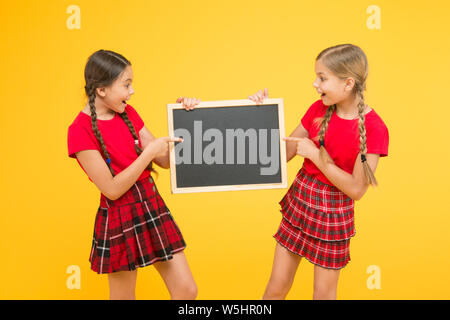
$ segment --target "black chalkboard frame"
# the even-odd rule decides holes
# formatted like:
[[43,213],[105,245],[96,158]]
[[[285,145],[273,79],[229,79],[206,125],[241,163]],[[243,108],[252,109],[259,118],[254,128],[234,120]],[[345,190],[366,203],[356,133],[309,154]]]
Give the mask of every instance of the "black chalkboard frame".
[[[283,139],[285,136],[284,113],[284,103],[282,98],[271,98],[269,99],[264,99],[263,103],[259,104],[260,106],[267,105],[278,105],[279,139],[280,137],[279,146],[281,177],[281,181],[276,183],[261,183],[257,184],[253,183],[234,185],[217,185],[209,186],[177,187],[177,176],[175,158],[175,145],[172,141],[169,146],[170,160],[171,190],[173,194],[184,193],[209,192],[249,190],[268,189],[287,188],[286,143]],[[256,103],[248,99],[240,100],[202,101],[194,108],[237,107],[244,107],[248,106],[254,107]],[[170,138],[174,136],[174,126],[173,111],[177,109],[184,109],[181,103],[173,103],[167,104],[168,120],[168,129]]]

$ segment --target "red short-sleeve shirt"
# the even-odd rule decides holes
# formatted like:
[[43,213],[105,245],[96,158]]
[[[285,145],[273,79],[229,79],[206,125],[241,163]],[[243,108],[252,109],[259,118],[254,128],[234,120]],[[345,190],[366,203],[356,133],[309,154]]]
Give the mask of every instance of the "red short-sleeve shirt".
[[[358,119],[349,120],[341,118],[334,112],[329,122],[325,138],[325,147],[330,156],[338,167],[351,174],[353,170],[356,158],[359,152],[360,138],[358,127]],[[373,109],[365,115],[365,120],[367,147],[367,154],[378,154],[383,157],[388,155],[389,136],[387,127],[378,114]],[[313,138],[317,137],[320,126],[313,123],[314,119],[324,116],[328,107],[323,104],[322,100],[318,100],[310,106],[306,113],[301,120],[302,125],[309,132],[309,138],[313,140],[318,148],[319,146],[319,141]],[[321,181],[330,185],[333,185],[310,159],[305,159],[303,165],[304,169],[310,174],[314,176]]]
[[[99,129],[102,135],[106,148],[110,155],[112,167],[116,175],[122,171],[138,158],[134,145],[134,139],[128,127],[119,114],[117,112],[111,120],[97,120]],[[69,127],[68,132],[68,153],[69,157],[76,158],[76,153],[85,150],[98,150],[104,159],[105,157],[102,151],[100,144],[94,134],[91,123],[91,117],[85,113],[81,111]],[[144,126],[144,122],[136,111],[132,106],[127,105],[125,111],[134,127],[137,134],[139,136],[139,132]],[[139,179],[147,177],[151,174],[149,170],[144,170]],[[139,137],[139,147],[142,145]],[[82,168],[80,163],[77,158],[78,162]]]

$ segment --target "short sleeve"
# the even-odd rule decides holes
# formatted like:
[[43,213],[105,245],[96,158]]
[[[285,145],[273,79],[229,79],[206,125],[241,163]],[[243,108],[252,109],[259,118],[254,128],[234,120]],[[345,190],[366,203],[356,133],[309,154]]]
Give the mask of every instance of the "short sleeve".
[[322,100],[318,100],[309,107],[307,111],[304,115],[301,120],[301,123],[305,129],[309,132],[314,119],[318,117],[321,110],[323,106]]
[[72,124],[68,130],[68,153],[69,157],[76,158],[75,154],[80,151],[87,150],[99,150],[98,145],[99,144],[95,141],[95,137],[89,133],[89,131],[84,127],[80,125]]
[[389,133],[387,127],[381,119],[378,116],[372,124],[366,128],[367,140],[367,153],[374,154],[378,154],[382,157],[388,156],[389,137]]
[[131,105],[127,105],[126,110],[128,116],[130,120],[133,124],[138,132],[144,127],[144,122],[137,112]]

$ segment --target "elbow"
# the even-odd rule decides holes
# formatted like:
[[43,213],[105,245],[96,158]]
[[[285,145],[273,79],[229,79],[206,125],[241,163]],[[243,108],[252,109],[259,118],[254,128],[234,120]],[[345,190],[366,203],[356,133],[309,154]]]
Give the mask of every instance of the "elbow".
[[355,193],[351,195],[350,194],[350,198],[355,201],[359,201],[362,197],[362,195],[358,193]]
[[367,189],[362,187],[360,188],[355,188],[349,195],[350,198],[355,201],[359,201],[363,196],[365,193]]
[[110,200],[114,201],[121,197],[123,193],[120,193],[119,188],[116,182],[112,176],[110,179],[101,179],[97,180],[94,182],[97,188],[103,196]]
[[110,200],[112,200],[113,201],[118,199],[123,194],[119,194],[115,189],[117,188],[110,187],[112,188],[107,188],[103,190],[100,190],[103,195]]
[[111,192],[102,192],[103,195],[110,200],[115,201],[113,200],[117,200],[120,197],[117,193]]

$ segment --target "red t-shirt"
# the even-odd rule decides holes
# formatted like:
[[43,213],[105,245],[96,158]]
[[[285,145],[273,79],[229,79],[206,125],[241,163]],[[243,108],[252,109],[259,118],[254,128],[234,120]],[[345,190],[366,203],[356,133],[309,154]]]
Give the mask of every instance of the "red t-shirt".
[[[138,158],[134,145],[134,139],[128,127],[117,112],[111,120],[101,120],[97,119],[98,127],[102,135],[105,146],[110,155],[111,161],[111,165],[116,175],[127,167]],[[69,127],[68,132],[68,151],[69,157],[76,158],[75,153],[84,150],[98,150],[104,159],[106,160],[105,156],[102,151],[100,144],[93,132],[91,122],[91,117],[85,113],[81,111]],[[125,111],[134,127],[139,139],[139,146],[142,147],[139,135],[139,131],[144,127],[144,122],[132,106],[127,105]],[[139,179],[147,178],[150,174],[150,170],[144,170]],[[77,158],[78,164],[82,167],[80,163]]]
[[[360,140],[358,119],[349,120],[341,118],[334,111],[329,122],[324,141],[326,149],[330,156],[338,167],[351,174],[354,167],[356,158],[359,153]],[[378,154],[383,157],[388,155],[389,134],[386,125],[376,112],[373,109],[365,115],[365,122],[367,146],[367,154]],[[325,116],[327,107],[323,103],[321,99],[310,106],[306,113],[301,120],[302,125],[309,132],[309,138],[314,141],[317,147],[319,147],[319,141],[313,140],[318,134],[320,126],[313,123],[314,119]],[[305,159],[303,165],[304,168],[307,172],[326,184],[333,185],[310,159]]]

